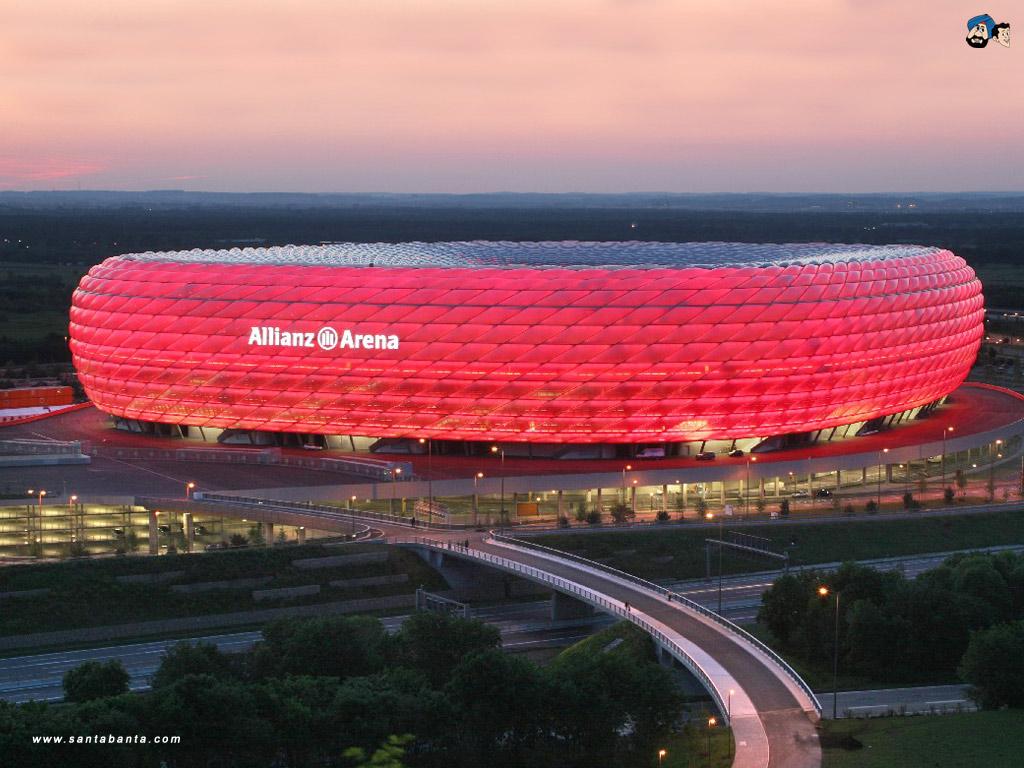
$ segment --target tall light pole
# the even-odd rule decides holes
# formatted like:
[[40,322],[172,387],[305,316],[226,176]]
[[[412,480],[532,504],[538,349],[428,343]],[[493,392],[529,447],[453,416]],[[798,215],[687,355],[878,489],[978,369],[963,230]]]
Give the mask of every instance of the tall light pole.
[[879,453],[879,467],[878,474],[877,497],[877,511],[881,512],[881,487],[882,477],[884,469],[882,461],[883,454],[887,454],[890,450],[887,448],[883,448]]
[[474,476],[473,514],[473,518],[474,528],[478,527],[478,511],[479,507],[478,494],[478,481],[484,477],[484,473],[478,471]]
[[[719,533],[719,537],[718,548],[719,552],[718,573],[718,591],[717,602],[718,608],[717,612],[720,616],[722,613],[723,572],[723,550],[724,534],[723,530],[724,520],[724,513],[718,517],[719,523],[718,527]],[[714,514],[710,511],[706,513],[706,519],[711,520],[714,518]]]
[[990,453],[989,470],[989,481],[988,485],[989,495],[989,502],[991,503],[995,501],[994,471],[994,463],[996,458],[1002,458],[1002,454],[999,450],[1003,442],[1001,439],[996,439],[994,447]]
[[196,485],[194,482],[187,482],[185,485],[186,495],[185,497],[187,501],[191,496],[193,491]]
[[942,436],[942,455],[941,460],[942,482],[942,490],[943,496],[945,495],[946,483],[946,443],[947,433],[953,433],[954,429],[952,426],[948,426],[943,429]]
[[357,499],[357,495],[351,495],[349,500],[350,502],[350,510],[351,533],[353,540],[355,537],[355,503]]
[[[833,671],[833,720],[837,719],[838,673],[839,628],[839,604],[840,594],[837,589],[834,593],[835,602],[834,625],[834,648]],[[818,594],[822,597],[827,597],[830,592],[828,586],[823,585],[818,588]]]
[[73,543],[76,539],[77,526],[75,522],[74,508],[78,499],[77,495],[72,494],[68,499],[67,505],[68,513],[68,520],[69,530]]
[[662,766],[664,758],[665,758],[668,752],[664,749],[659,749],[658,753],[658,762],[659,768]]
[[749,513],[750,483],[750,466],[751,462],[756,462],[757,458],[748,455],[746,463],[745,491],[744,504],[744,518],[748,517]]
[[432,480],[432,440],[428,438],[419,438],[419,444],[426,444],[428,452],[428,529],[430,526],[430,520],[432,515],[433,505]]
[[491,450],[492,453],[500,454],[501,460],[500,496],[499,527],[503,527],[506,515],[505,506],[505,490],[504,482],[505,478],[504,473],[505,453],[504,449],[496,445],[492,445]]
[[627,493],[626,472],[632,469],[632,465],[628,464],[623,467],[622,472],[622,504],[625,505],[627,498]]
[[[43,509],[43,499],[46,495],[47,491],[41,489],[37,491],[29,488],[28,493],[30,496],[35,495],[37,496],[37,515],[40,532],[42,527]],[[34,527],[30,523],[27,527],[29,528],[29,535],[30,545],[37,542],[33,542],[34,533]],[[39,537],[35,537],[38,541]]]
[[717,719],[713,716],[708,718],[707,726],[708,724],[707,737],[707,753],[710,763],[711,753],[711,734],[712,730],[717,723]]

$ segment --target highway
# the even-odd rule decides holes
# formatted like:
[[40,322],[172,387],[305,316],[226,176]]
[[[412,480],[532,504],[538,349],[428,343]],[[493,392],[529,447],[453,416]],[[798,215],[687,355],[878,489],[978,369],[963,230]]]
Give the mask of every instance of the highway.
[[[171,646],[186,639],[190,642],[205,642],[213,644],[226,653],[247,651],[263,637],[261,631],[246,631],[167,640],[160,640],[4,658],[0,659],[0,698],[11,702],[42,701],[58,701],[63,698],[62,679],[67,671],[87,661],[120,660],[130,675],[130,689],[134,691],[148,690],[150,679],[159,666],[163,653]],[[599,614],[589,618],[555,622],[549,620],[550,604],[547,600],[479,608],[473,616],[496,626],[501,632],[503,649],[520,652],[570,645],[613,623],[611,616]],[[396,632],[407,616],[382,617],[386,631]]]

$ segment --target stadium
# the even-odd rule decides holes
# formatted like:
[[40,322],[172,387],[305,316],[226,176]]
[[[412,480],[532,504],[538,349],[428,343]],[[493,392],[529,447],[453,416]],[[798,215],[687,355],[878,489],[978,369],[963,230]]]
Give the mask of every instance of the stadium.
[[112,257],[90,270],[74,293],[70,327],[71,350],[80,381],[92,402],[125,429],[229,442],[257,442],[290,435],[321,446],[413,451],[418,439],[482,446],[529,444],[541,455],[555,455],[555,447],[591,446],[596,457],[625,444],[637,455],[688,455],[703,450],[751,449],[854,437],[930,411],[965,380],[984,334],[981,284],[964,260],[945,249],[913,245],[874,245],[610,242],[341,244],[130,254]]

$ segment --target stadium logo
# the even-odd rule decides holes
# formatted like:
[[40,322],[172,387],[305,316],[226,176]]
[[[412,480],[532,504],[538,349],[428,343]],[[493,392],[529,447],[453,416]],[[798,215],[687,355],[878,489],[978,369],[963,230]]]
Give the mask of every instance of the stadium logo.
[[399,336],[392,334],[359,334],[345,328],[340,334],[333,327],[325,326],[316,332],[283,330],[275,326],[252,326],[248,339],[248,345],[261,347],[318,348],[327,351],[336,349],[397,350],[400,345]]

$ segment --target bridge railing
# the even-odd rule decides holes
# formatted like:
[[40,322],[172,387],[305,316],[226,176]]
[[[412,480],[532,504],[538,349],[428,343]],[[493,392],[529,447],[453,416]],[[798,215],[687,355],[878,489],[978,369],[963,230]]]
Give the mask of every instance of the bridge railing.
[[772,661],[787,676],[794,682],[807,697],[817,712],[821,713],[821,705],[812,689],[794,669],[778,654],[763,642],[730,620],[679,593],[647,580],[593,560],[535,543],[500,534],[493,531],[489,534],[494,540],[527,550],[533,550],[549,556],[572,561],[584,566],[610,575],[661,595],[688,608],[713,621],[744,642],[755,647]]
[[417,524],[409,522],[415,518],[380,512],[369,511],[309,502],[280,500],[196,491],[193,495],[194,501],[224,504],[262,510],[276,510],[288,512],[311,514],[323,517],[340,517],[372,520],[398,526],[415,529],[419,527],[442,529],[463,529],[467,526],[433,521],[424,522],[422,517]]
[[540,569],[451,541],[442,541],[418,536],[389,538],[388,543],[424,546],[436,550],[454,552],[488,563],[503,570],[522,575],[532,580],[550,585],[562,593],[576,596],[608,613],[627,620],[640,627],[678,659],[698,678],[711,695],[724,720],[728,723],[729,708],[725,697],[701,666],[674,640],[634,611],[627,611],[622,603],[611,600],[600,593],[569,580]]

